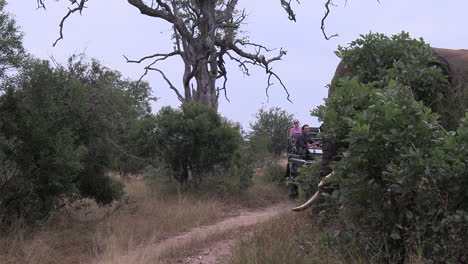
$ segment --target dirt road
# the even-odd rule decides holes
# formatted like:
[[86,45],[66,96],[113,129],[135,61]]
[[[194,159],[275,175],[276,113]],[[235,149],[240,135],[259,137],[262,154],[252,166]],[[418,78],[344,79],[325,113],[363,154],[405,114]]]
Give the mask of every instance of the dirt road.
[[[241,210],[237,216],[228,218],[212,225],[199,227],[177,236],[171,237],[165,240],[136,249],[120,256],[106,256],[100,261],[95,263],[104,264],[125,264],[129,263],[138,264],[154,263],[159,257],[167,251],[175,248],[182,247],[196,240],[200,240],[219,233],[251,226],[265,221],[286,210],[292,209],[292,203],[280,203],[266,208],[258,209],[253,211]],[[218,263],[219,259],[229,254],[231,246],[235,242],[232,240],[225,240],[216,243],[208,248],[203,249],[201,254],[183,259],[176,260],[175,263],[206,264],[211,264]]]

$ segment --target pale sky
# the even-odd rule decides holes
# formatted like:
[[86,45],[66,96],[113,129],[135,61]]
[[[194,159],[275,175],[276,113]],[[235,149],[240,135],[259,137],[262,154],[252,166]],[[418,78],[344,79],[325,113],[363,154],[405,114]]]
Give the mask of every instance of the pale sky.
[[[243,29],[250,36],[250,40],[272,48],[283,48],[289,52],[281,60],[273,65],[274,69],[282,78],[289,90],[293,104],[289,103],[281,87],[277,84],[270,88],[270,99],[268,103],[265,93],[267,77],[261,69],[251,70],[251,76],[244,76],[235,64],[228,64],[228,95],[230,103],[220,97],[219,112],[231,120],[239,122],[247,129],[253,120],[253,114],[263,105],[267,107],[278,106],[293,114],[304,124],[317,125],[317,120],[310,116],[310,110],[323,103],[327,93],[326,85],[330,82],[339,60],[333,53],[339,45],[346,46],[349,42],[370,31],[388,34],[394,34],[405,30],[414,38],[422,37],[434,47],[461,49],[468,49],[468,0],[439,1],[433,0],[380,0],[380,4],[375,0],[348,0],[345,7],[345,1],[335,0],[337,7],[333,8],[326,24],[328,34],[338,33],[339,37],[326,41],[320,30],[320,21],[324,13],[323,0],[308,1],[303,0],[300,5],[294,5],[297,16],[297,23],[289,21],[278,0],[240,0],[239,8],[245,8],[249,16]],[[36,0],[8,0],[7,10],[13,14],[25,35],[24,44],[27,50],[37,57],[46,59],[53,57],[60,62],[65,63],[68,56],[78,52],[85,52],[89,58],[96,58],[105,65],[120,72],[125,76],[136,80],[142,74],[144,65],[126,63],[122,55],[135,59],[158,52],[170,52],[172,48],[170,25],[161,20],[140,15],[137,9],[128,4],[126,0],[90,0],[82,16],[73,16],[67,21],[64,31],[65,37],[54,49],[52,45],[58,35],[58,24],[67,10],[68,1],[47,1],[47,10],[37,10]],[[156,71],[145,78],[151,84],[153,95],[160,99],[152,105],[154,113],[162,106],[169,105],[177,107],[180,103]],[[180,59],[175,58],[160,65],[174,84],[181,88],[182,65]]]

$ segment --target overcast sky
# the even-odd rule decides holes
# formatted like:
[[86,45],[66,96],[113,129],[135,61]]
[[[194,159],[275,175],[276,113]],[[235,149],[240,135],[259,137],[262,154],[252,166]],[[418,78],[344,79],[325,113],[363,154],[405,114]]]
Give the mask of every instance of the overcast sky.
[[[231,102],[227,102],[224,98],[220,99],[219,111],[231,120],[241,122],[246,130],[253,119],[253,114],[263,105],[267,107],[278,106],[293,114],[303,123],[318,124],[317,120],[310,116],[310,110],[323,103],[327,93],[326,85],[330,82],[339,60],[333,53],[339,45],[346,46],[349,42],[370,31],[388,34],[394,34],[405,30],[415,38],[422,37],[434,47],[461,49],[468,49],[468,0],[439,1],[433,0],[380,0],[380,4],[375,0],[348,0],[345,7],[345,1],[335,0],[337,7],[333,8],[326,24],[328,34],[338,33],[339,37],[326,41],[320,30],[320,21],[324,13],[323,0],[308,1],[303,0],[300,5],[296,5],[297,23],[289,21],[278,0],[240,0],[238,8],[245,8],[249,16],[243,29],[253,42],[261,43],[271,48],[285,48],[288,52],[283,60],[274,64],[274,69],[282,78],[291,94],[292,104],[286,100],[286,95],[280,86],[276,85],[270,88],[270,98],[268,103],[265,93],[267,77],[262,70],[253,70],[251,76],[244,76],[235,64],[228,64],[229,84],[228,96]],[[58,35],[58,24],[67,10],[68,1],[47,1],[47,10],[37,10],[36,0],[8,0],[7,10],[15,15],[17,22],[24,34],[24,44],[28,51],[38,57],[46,59],[53,57],[60,62],[65,62],[67,57],[74,53],[85,52],[89,58],[97,58],[106,66],[120,71],[125,76],[136,79],[143,73],[143,65],[127,64],[122,55],[136,59],[152,53],[171,51],[173,46],[170,37],[170,26],[163,21],[141,15],[136,8],[128,4],[126,0],[90,0],[82,16],[73,16],[67,21],[64,31],[65,36],[54,49],[52,45]],[[180,102],[156,72],[145,78],[152,87],[154,96],[160,99],[152,105],[154,113],[163,105],[179,106]],[[181,87],[182,63],[177,57],[161,64],[160,68],[164,70],[173,83]]]

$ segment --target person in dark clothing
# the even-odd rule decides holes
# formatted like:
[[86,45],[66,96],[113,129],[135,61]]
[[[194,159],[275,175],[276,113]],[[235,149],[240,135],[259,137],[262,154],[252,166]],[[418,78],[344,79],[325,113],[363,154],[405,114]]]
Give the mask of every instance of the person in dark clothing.
[[307,149],[309,145],[311,145],[315,144],[314,140],[309,136],[309,126],[307,125],[303,125],[302,128],[302,134],[297,138],[296,143],[296,148],[297,154],[305,157],[307,153]]

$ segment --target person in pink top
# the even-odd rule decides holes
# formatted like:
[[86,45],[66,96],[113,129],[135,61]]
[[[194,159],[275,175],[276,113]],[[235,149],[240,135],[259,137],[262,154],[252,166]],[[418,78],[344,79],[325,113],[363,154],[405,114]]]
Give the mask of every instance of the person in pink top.
[[294,127],[291,128],[289,132],[289,136],[291,137],[295,134],[301,134],[302,132],[302,130],[299,125],[299,121],[298,120],[294,120],[293,123],[294,123]]

